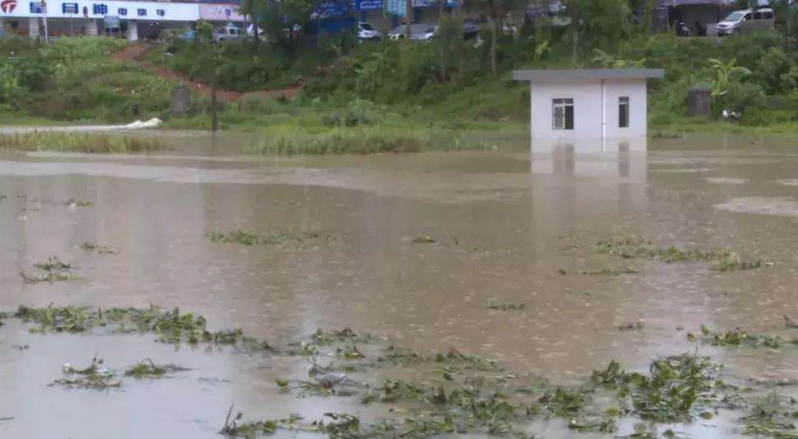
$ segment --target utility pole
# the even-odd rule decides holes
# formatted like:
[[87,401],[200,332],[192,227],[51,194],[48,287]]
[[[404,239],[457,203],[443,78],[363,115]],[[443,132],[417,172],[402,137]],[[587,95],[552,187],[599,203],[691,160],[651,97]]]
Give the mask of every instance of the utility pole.
[[47,18],[47,7],[46,0],[41,0],[42,10],[43,14],[44,34],[45,35],[44,40],[46,43],[49,42],[48,19]]

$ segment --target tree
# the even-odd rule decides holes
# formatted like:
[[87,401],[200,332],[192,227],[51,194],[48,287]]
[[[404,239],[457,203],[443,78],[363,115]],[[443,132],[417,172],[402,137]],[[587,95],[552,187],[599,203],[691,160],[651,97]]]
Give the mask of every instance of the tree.
[[609,52],[614,52],[617,48],[619,42],[628,37],[631,32],[631,11],[627,0],[568,0],[565,7],[571,20],[572,60],[575,65],[579,59],[579,53],[583,49],[588,52],[596,48]]
[[497,59],[499,30],[502,26],[503,21],[505,17],[515,11],[526,9],[528,3],[527,0],[472,0],[467,3],[467,7],[483,14],[488,17],[491,35],[490,48],[490,61],[491,71],[494,75],[498,72]]
[[305,29],[307,22],[311,20],[311,16],[318,3],[313,0],[254,0],[256,6],[255,11],[262,19],[261,23],[264,24],[264,31],[272,42],[288,47],[296,47],[294,35],[292,31],[294,25],[299,25],[301,29]]
[[206,21],[200,20],[196,26],[196,35],[192,44],[198,45],[200,50],[197,51],[199,64],[203,66],[204,75],[203,79],[211,84],[211,100],[210,104],[211,122],[211,127],[214,132],[218,130],[218,117],[217,115],[218,107],[216,99],[216,89],[218,84],[219,72],[219,67],[222,62],[222,45],[216,43],[213,39],[213,26]]
[[238,11],[243,15],[248,18],[253,27],[253,51],[257,52],[259,44],[259,21],[258,16],[262,8],[261,4],[262,0],[242,0]]

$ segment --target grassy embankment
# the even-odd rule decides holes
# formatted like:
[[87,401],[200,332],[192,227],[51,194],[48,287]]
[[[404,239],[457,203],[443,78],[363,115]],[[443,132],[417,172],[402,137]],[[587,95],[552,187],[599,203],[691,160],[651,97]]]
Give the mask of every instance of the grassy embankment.
[[[478,148],[485,145],[462,140],[477,131],[523,132],[527,129],[528,87],[510,80],[512,68],[570,68],[569,42],[563,37],[543,49],[533,38],[504,38],[500,43],[498,73],[490,74],[484,47],[462,47],[462,59],[442,49],[441,43],[407,46],[391,42],[356,45],[347,51],[320,49],[289,52],[264,45],[254,54],[246,43],[224,45],[218,76],[220,88],[244,93],[238,100],[218,103],[221,128],[263,133],[263,139],[250,148],[257,153],[358,153]],[[619,42],[610,53],[584,48],[577,63],[579,67],[617,67],[638,66],[666,68],[666,79],[651,82],[649,118],[651,132],[798,134],[798,57],[781,34],[716,39],[678,38],[668,35],[632,36]],[[6,86],[0,92],[0,123],[19,125],[78,123],[110,123],[160,117],[170,129],[209,129],[209,98],[194,95],[188,116],[174,117],[169,112],[169,96],[175,80],[165,79],[152,70],[115,61],[111,54],[127,45],[125,41],[100,38],[62,39],[46,46],[22,39],[0,38],[0,75]],[[197,81],[210,81],[200,53],[203,45],[190,42],[173,42],[151,48],[148,59]],[[690,87],[704,85],[713,88],[716,114],[710,119],[686,118],[685,98]],[[295,85],[302,77],[304,87],[292,98],[278,99],[254,91]],[[738,124],[719,121],[718,115],[723,107],[743,114]],[[97,148],[94,141],[71,141],[72,145],[86,144],[85,150],[128,150],[124,147]],[[167,47],[173,48],[174,56],[162,56]],[[40,148],[49,148],[52,142],[44,142]]]

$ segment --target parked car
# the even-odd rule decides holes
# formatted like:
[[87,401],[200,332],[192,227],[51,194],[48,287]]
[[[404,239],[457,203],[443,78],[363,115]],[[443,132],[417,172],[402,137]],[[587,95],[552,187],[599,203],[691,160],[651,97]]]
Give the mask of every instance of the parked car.
[[241,40],[246,38],[245,32],[236,26],[229,24],[228,25],[214,30],[213,35],[213,40],[217,42],[228,41],[234,41]]
[[469,40],[477,38],[479,35],[481,26],[479,21],[471,19],[467,19],[463,21],[463,40]]
[[359,22],[357,26],[358,33],[358,37],[359,41],[379,41],[381,38],[381,33],[368,23],[364,22]]
[[[411,41],[427,42],[433,39],[437,31],[437,24],[411,24]],[[405,32],[406,28],[404,24],[394,29],[389,33],[389,38],[393,40],[405,39]]]
[[718,36],[731,35],[749,34],[755,31],[763,31],[775,29],[775,15],[773,9],[767,8],[763,8],[754,11],[749,9],[735,11],[728,15],[725,19],[718,23],[716,28]]

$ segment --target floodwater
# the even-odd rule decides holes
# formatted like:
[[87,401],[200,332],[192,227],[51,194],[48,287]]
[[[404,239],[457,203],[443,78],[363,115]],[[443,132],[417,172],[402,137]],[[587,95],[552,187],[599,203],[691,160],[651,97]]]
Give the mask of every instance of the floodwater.
[[[19,305],[159,306],[204,315],[212,328],[238,328],[278,346],[307,337],[318,328],[350,328],[393,338],[394,343],[428,353],[451,348],[496,360],[523,377],[547,377],[556,383],[579,383],[615,358],[629,371],[646,372],[651,358],[696,350],[684,335],[704,325],[717,330],[735,329],[795,336],[783,327],[783,315],[798,317],[798,160],[797,139],[734,136],[649,140],[648,151],[592,151],[540,147],[531,154],[525,137],[493,139],[494,151],[345,157],[262,158],[240,155],[248,139],[180,134],[171,139],[177,150],[150,156],[0,153],[0,244],[0,310],[14,311]],[[296,412],[311,420],[341,409],[375,418],[388,412],[378,404],[365,409],[355,401],[279,393],[275,378],[306,378],[306,360],[155,343],[153,335],[35,335],[11,318],[0,331],[0,438],[216,438],[231,404],[251,418],[280,418]],[[706,264],[610,260],[590,250],[597,240],[629,237],[646,238],[662,246],[729,250],[773,264],[759,270],[719,273]],[[126,380],[121,388],[98,391],[49,387],[66,362],[80,367],[96,356],[118,371],[144,358],[192,368],[164,380]],[[698,345],[698,352],[726,365],[725,373],[740,379],[798,379],[798,349],[746,350]],[[250,246],[212,242],[207,233],[240,229],[264,233],[316,233],[327,238],[298,243]],[[52,254],[74,265],[75,280],[25,285],[19,274]],[[675,428],[697,437],[735,437],[741,429],[734,421],[721,417]],[[541,437],[571,437],[577,434],[554,422],[532,428]],[[617,276],[581,276],[580,272],[615,268],[632,265],[639,273]],[[495,311],[485,308],[490,299],[526,305],[522,311]],[[115,254],[100,254],[79,248],[86,241],[114,248]],[[622,332],[616,326],[643,320],[643,330]],[[412,239],[425,234],[436,239],[436,244],[413,244]],[[92,202],[83,208],[63,204],[70,199]]]

